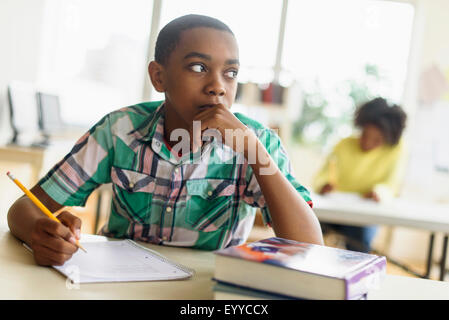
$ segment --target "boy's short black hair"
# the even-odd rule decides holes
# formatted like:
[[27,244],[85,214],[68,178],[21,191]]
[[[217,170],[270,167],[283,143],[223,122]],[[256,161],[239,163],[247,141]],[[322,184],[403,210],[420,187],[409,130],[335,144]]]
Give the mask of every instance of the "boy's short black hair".
[[190,14],[176,18],[163,27],[159,33],[156,43],[155,52],[155,61],[163,65],[165,65],[170,55],[176,47],[179,41],[181,33],[186,30],[199,27],[206,27],[226,31],[234,35],[230,28],[225,24],[219,20],[208,16],[194,14]]
[[406,114],[401,107],[395,104],[390,105],[386,99],[378,97],[362,105],[356,110],[354,122],[356,126],[361,128],[366,125],[370,124],[376,126],[382,132],[387,143],[391,145],[396,145],[399,141],[406,123]]

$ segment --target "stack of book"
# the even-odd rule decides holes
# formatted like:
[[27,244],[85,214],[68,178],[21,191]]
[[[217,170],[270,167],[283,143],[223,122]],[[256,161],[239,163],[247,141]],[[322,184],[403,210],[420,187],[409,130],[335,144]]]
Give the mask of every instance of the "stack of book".
[[274,237],[268,239],[223,249],[215,251],[216,259],[214,278],[217,282],[214,288],[215,299],[323,299],[328,300],[365,299],[369,291],[379,286],[385,274],[386,268],[386,257],[300,242]]

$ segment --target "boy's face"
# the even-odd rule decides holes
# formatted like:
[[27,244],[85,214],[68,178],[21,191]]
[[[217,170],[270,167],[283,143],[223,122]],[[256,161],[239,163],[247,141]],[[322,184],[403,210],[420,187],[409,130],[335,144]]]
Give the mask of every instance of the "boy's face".
[[211,105],[222,104],[229,109],[235,98],[237,86],[237,76],[239,65],[238,47],[234,36],[228,32],[204,27],[183,31],[178,44],[169,57],[166,64],[162,68],[161,77],[163,85],[162,90],[165,94],[167,115],[175,125],[189,128],[192,124],[193,118],[201,111]]

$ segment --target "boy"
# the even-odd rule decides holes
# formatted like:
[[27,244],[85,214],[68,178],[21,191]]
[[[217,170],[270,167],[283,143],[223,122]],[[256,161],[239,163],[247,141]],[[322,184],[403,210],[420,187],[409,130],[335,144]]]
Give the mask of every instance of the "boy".
[[[404,147],[401,138],[406,122],[406,115],[400,106],[390,104],[384,99],[379,97],[365,103],[356,110],[354,121],[355,126],[361,129],[361,136],[354,136],[343,139],[337,144],[323,167],[318,174],[315,180],[315,190],[323,195],[335,190],[346,192],[356,192],[367,198],[377,202],[389,199],[397,195],[404,165]],[[367,252],[371,251],[371,243],[377,231],[377,226],[362,227],[327,224],[322,227],[330,227],[343,234],[349,238],[346,247],[351,250]]]
[[[160,244],[212,250],[245,242],[252,227],[256,207],[261,208],[266,223],[271,224],[277,236],[306,242],[323,244],[320,225],[307,201],[311,204],[308,191],[292,177],[284,150],[279,147],[279,138],[271,131],[243,115],[235,115],[229,110],[235,98],[239,65],[237,43],[231,30],[222,22],[206,16],[190,15],[173,20],[160,31],[156,45],[155,60],[150,63],[148,69],[152,84],[156,90],[165,94],[165,102],[144,103],[118,110],[107,115],[79,140],[70,153],[30,190],[53,212],[64,206],[83,205],[91,192],[101,184],[112,182],[113,196],[109,221],[100,233],[111,237],[128,238]],[[58,224],[45,217],[26,197],[21,197],[11,208],[8,214],[8,222],[12,233],[33,248],[35,260],[39,265],[61,265],[76,251],[75,238],[79,238],[81,221],[66,211],[58,216],[64,225]],[[201,132],[215,129],[224,138],[221,145],[217,136],[202,144]],[[188,144],[177,141],[174,137],[187,138],[181,133],[187,133]],[[244,138],[244,145],[235,143],[239,138]],[[229,131],[239,133],[230,136]]]

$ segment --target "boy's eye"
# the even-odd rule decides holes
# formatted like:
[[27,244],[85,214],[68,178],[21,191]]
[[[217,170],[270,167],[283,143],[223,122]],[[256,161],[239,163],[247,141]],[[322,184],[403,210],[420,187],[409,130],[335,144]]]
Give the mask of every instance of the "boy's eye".
[[201,72],[205,71],[205,67],[203,65],[199,64],[194,64],[190,66],[190,68],[192,71],[200,73]]
[[230,70],[225,73],[225,74],[228,78],[235,79],[237,77],[238,71],[236,70]]

